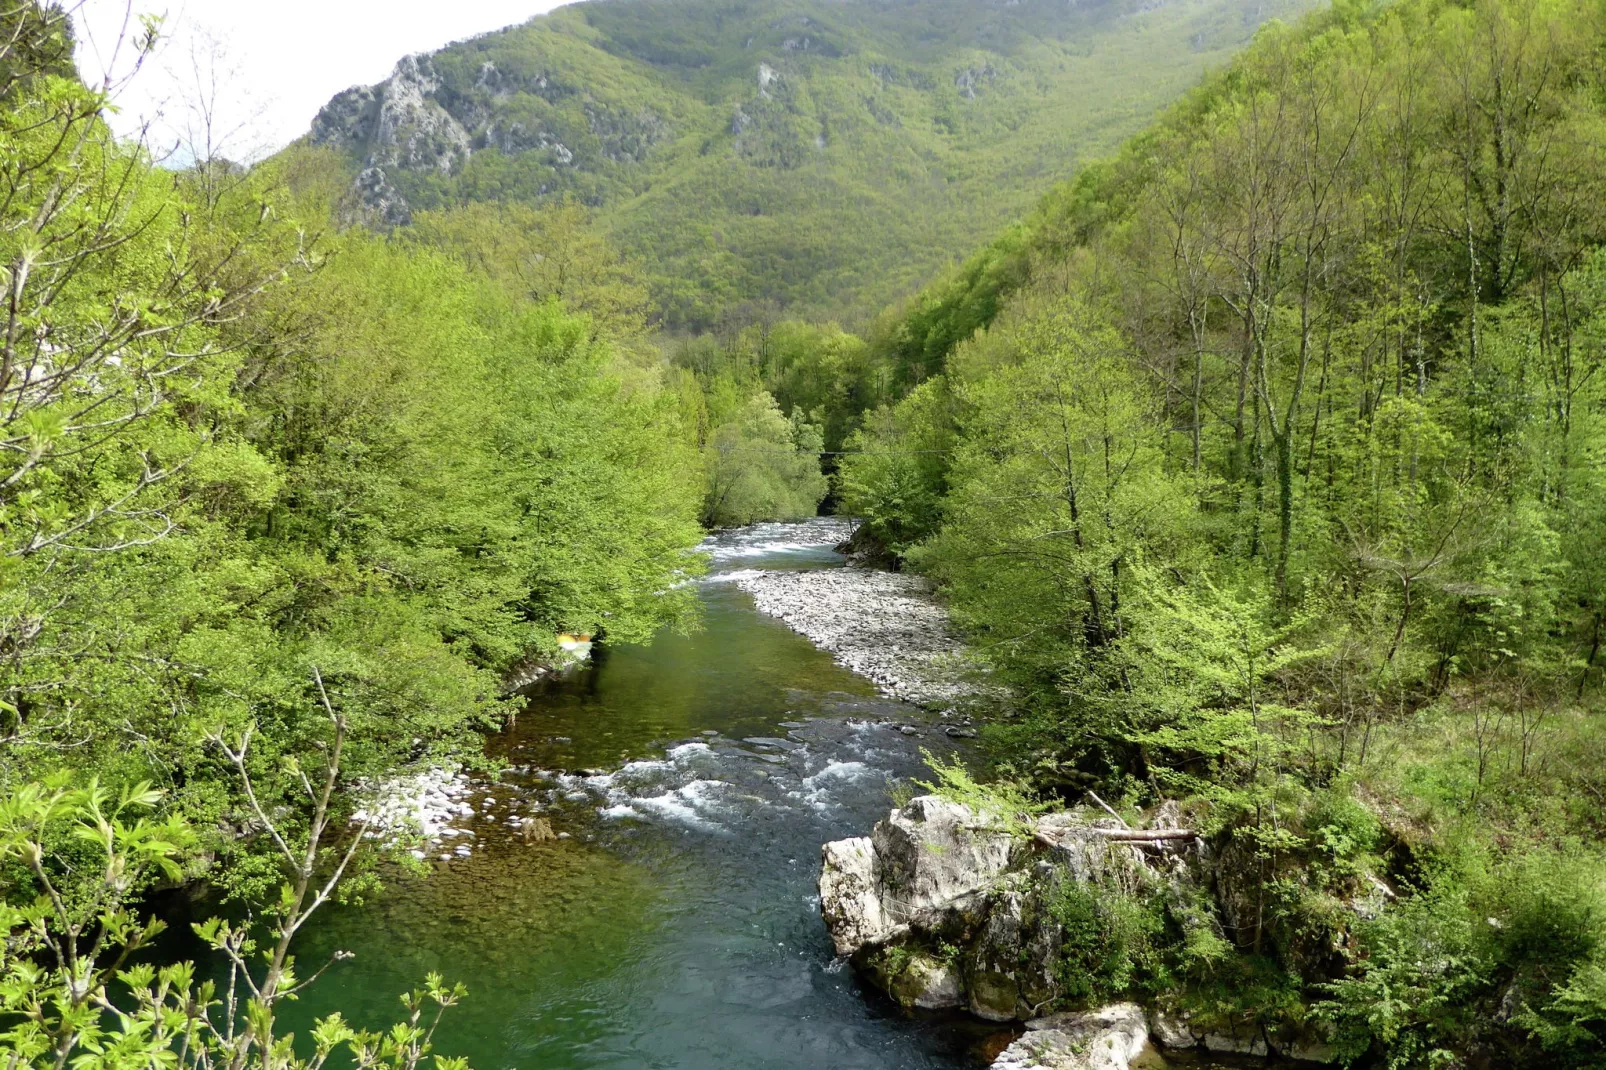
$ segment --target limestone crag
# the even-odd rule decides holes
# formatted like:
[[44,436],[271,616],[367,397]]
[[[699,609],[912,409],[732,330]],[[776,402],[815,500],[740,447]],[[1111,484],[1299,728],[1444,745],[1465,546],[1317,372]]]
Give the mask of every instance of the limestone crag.
[[[562,84],[545,70],[510,73],[485,60],[469,76],[456,65],[440,70],[431,55],[404,56],[388,79],[375,85],[352,87],[334,96],[314,118],[308,140],[351,153],[361,161],[353,192],[370,220],[393,226],[409,223],[412,211],[402,188],[417,177],[457,175],[476,152],[493,149],[505,156],[532,155],[552,171],[638,161],[672,133],[666,120],[646,108],[618,108],[589,98],[579,87]],[[534,118],[542,113],[531,101],[552,102],[575,96],[583,98],[584,132],[554,129]],[[573,140],[577,135],[589,145],[593,158],[582,158]]]
[[948,705],[967,692],[958,678],[962,644],[951,634],[946,613],[934,600],[929,583],[919,576],[852,567],[808,572],[755,572],[739,578],[738,585],[753,596],[761,612],[777,617],[833,655],[840,664],[871,679],[888,696],[934,708]]
[[1088,1012],[1056,1013],[1076,990],[1063,973],[1069,933],[1065,904],[1112,897],[1166,902],[1170,923],[1189,933],[1198,925],[1223,939],[1222,909],[1213,902],[1221,865],[1237,865],[1234,855],[1215,852],[1183,823],[1178,805],[1164,802],[1132,826],[1105,808],[1080,807],[1033,818],[986,813],[953,799],[924,795],[889,813],[869,835],[825,844],[819,885],[821,910],[837,953],[906,1008],[962,1008],[985,1020],[1026,1022],[1028,1031],[993,1066],[1017,1070],[1123,1070],[1152,1040],[1167,1049],[1332,1061],[1333,1052],[1308,1023],[1263,1024],[1252,1014],[1236,1018],[1212,1012],[1204,1020],[1164,1007],[1148,1012],[1127,1003]]
[[1062,881],[1099,882],[1135,887],[1154,876],[1139,845],[1110,842],[1105,834],[1114,820],[1073,811],[1043,819],[1026,835],[1024,830],[940,796],[920,796],[878,822],[870,836],[826,844],[820,881],[821,910],[839,955],[850,959],[900,1002],[912,1006],[962,1006],[982,1018],[999,1021],[1032,1019],[1059,997],[1060,928],[1053,919],[1051,902]]

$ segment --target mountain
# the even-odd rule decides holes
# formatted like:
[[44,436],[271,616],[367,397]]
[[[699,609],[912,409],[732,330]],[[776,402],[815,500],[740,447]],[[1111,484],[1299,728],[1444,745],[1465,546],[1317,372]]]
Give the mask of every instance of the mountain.
[[1208,68],[1221,63],[1267,19],[1308,5],[1299,0],[594,0],[427,54],[404,57],[386,82],[339,93],[318,113],[308,139],[344,152],[369,218],[382,225],[405,225],[416,211],[475,201],[534,202],[570,194],[587,203],[621,247],[644,263],[667,326],[697,329],[750,302],[798,315],[858,319],[909,291],[1019,214],[1078,161],[1109,152]]

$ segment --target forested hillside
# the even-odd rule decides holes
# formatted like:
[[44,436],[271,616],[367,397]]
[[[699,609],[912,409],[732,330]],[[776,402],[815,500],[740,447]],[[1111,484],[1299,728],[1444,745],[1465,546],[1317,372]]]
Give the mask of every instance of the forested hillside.
[[1600,1066],[1606,1058],[1606,780],[1603,629],[1606,606],[1606,25],[1600,5],[1562,0],[1405,0],[1389,5],[1342,3],[1293,27],[1275,25],[1114,157],[1071,178],[1018,227],[880,324],[870,344],[906,396],[870,415],[841,468],[842,503],[912,567],[936,576],[1012,708],[989,732],[1000,771],[1037,791],[1077,798],[1092,788],[1124,807],[1175,797],[1237,865],[1219,938],[1182,904],[1133,904],[1116,887],[1077,907],[1092,926],[1063,952],[1093,998],[1158,998],[1208,1021],[1280,1028],[1317,1022],[1358,1066]]
[[309,140],[344,151],[357,178],[353,194],[378,225],[402,224],[418,211],[480,201],[534,204],[567,194],[581,199],[624,252],[643,261],[665,325],[703,330],[726,318],[753,319],[766,309],[801,318],[859,320],[915,287],[1029,207],[1057,175],[1110,151],[1206,70],[1223,62],[1267,18],[1303,9],[1300,0],[1206,0],[1194,3],[924,0],[824,3],[807,0],[604,0],[569,6],[525,24],[402,61],[389,81],[336,96],[315,120]]
[[[484,737],[528,714],[520,686],[590,639],[614,648],[697,627],[707,530],[831,511],[863,518],[854,549],[930,579],[968,642],[973,691],[943,722],[854,693],[806,727],[882,745],[981,741],[975,769],[928,755],[939,789],[1002,817],[1006,839],[1042,809],[1092,803],[1120,841],[1163,810],[1165,838],[1211,859],[1211,883],[1160,895],[1090,870],[1047,897],[1053,945],[1028,947],[1063,1006],[1133,1000],[1209,1035],[1288,1039],[1346,1066],[1415,1070],[1606,1067],[1606,9],[1596,0],[1345,0],[1317,11],[1237,0],[1180,3],[914,0],[598,0],[402,62],[389,82],[337,96],[302,142],[250,170],[209,158],[171,171],[105,125],[113,87],[83,83],[60,6],[0,2],[0,1048],[12,1068],[468,1069],[432,1052],[435,1025],[464,992],[430,975],[382,1035],[330,1016],[292,1041],[285,1008],[334,961],[295,962],[313,914],[431,869],[410,829],[375,829],[365,807],[407,774],[501,770]],[[647,888],[657,852],[697,879],[688,835],[726,835],[692,804],[762,804],[766,821],[835,821],[824,783],[882,785],[858,759],[783,769],[794,743],[753,732],[745,680],[801,725],[790,685],[830,661],[778,626],[765,635],[818,659],[727,678],[689,656],[678,706],[697,707],[709,675],[738,695],[729,733],[657,720],[651,670],[626,683],[648,733],[692,732],[685,780],[625,806],[589,757],[531,772],[523,833],[632,874],[631,883],[587,884],[579,862],[536,887],[580,913],[595,889]],[[741,959],[767,1013],[786,1014],[801,959],[834,977],[819,943],[772,941],[773,976]],[[608,761],[634,761],[588,694],[574,717]],[[560,799],[636,852],[553,830]],[[175,903],[199,942],[163,942],[160,905]],[[635,838],[649,812],[695,818],[666,839]],[[728,585],[727,636],[764,624]],[[737,787],[795,773],[773,808]],[[718,744],[740,774],[690,768]],[[569,1042],[614,1027],[598,1013]]]
[[[274,1013],[318,967],[297,975],[290,938],[328,900],[370,887],[377,845],[350,824],[364,785],[452,757],[478,762],[480,734],[518,712],[508,678],[554,654],[564,631],[629,642],[693,620],[702,480],[696,448],[663,373],[636,350],[642,318],[614,296],[616,258],[599,243],[572,242],[567,306],[497,282],[485,236],[463,226],[426,244],[336,228],[333,210],[348,178],[327,152],[293,153],[247,174],[218,161],[166,172],[139,145],[118,143],[100,118],[109,96],[75,77],[67,18],[59,8],[26,4],[0,10],[0,624],[0,1047],[8,1066],[290,1066]],[[193,966],[147,952],[161,928],[142,898],[163,887],[197,895],[235,920],[199,929],[227,984],[199,983]],[[319,1064],[334,1046],[408,1070],[429,1054],[427,1027],[359,1036],[335,1018],[316,1037]],[[436,980],[412,997],[412,1025],[460,996]]]

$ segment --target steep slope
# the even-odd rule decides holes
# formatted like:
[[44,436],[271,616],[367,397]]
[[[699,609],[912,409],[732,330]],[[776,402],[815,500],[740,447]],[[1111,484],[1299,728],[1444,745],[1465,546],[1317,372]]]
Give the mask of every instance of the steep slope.
[[309,139],[349,153],[363,203],[380,223],[404,224],[416,210],[475,200],[535,201],[571,192],[593,206],[623,247],[647,262],[669,325],[703,327],[742,303],[766,301],[795,314],[859,317],[907,291],[1020,212],[1080,159],[1108,152],[1208,67],[1225,59],[1264,19],[1309,5],[1300,0],[594,0],[426,55],[405,57],[388,81],[335,96],[314,121]]

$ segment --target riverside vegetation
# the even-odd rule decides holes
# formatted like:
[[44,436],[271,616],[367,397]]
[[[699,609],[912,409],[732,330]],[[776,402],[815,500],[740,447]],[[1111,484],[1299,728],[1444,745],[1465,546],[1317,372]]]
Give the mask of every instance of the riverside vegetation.
[[[1606,26],[1599,5],[1527,0],[1406,0],[1391,5],[1338,4],[1291,27],[1275,25],[1108,162],[1087,169],[1045,199],[1034,217],[913,301],[874,343],[906,396],[866,417],[840,467],[841,503],[908,564],[936,578],[983,661],[1015,700],[988,732],[1001,776],[1035,794],[1078,801],[1091,789],[1131,815],[1171,798],[1236,874],[1241,908],[1201,923],[1188,904],[1091,887],[1064,904],[1065,960],[1085,1001],[1161,1000],[1213,1020],[1321,1024],[1351,1064],[1392,1067],[1606,1065],[1606,873],[1602,627],[1606,619],[1606,201]],[[1399,897],[1369,921],[1349,907],[1377,876]]]
[[1209,67],[1225,60],[1265,18],[1305,9],[1305,0],[1219,0],[1161,5],[1121,0],[1069,3],[936,0],[854,4],[793,0],[691,0],[673,5],[612,1],[571,5],[518,26],[403,60],[386,82],[341,93],[319,114],[308,140],[339,152],[356,180],[360,212],[382,227],[405,222],[416,212],[466,203],[536,204],[566,192],[592,208],[608,236],[638,261],[667,328],[696,333],[775,310],[792,317],[858,321],[904,294],[1025,210],[1066,161],[1106,154]]
[[[510,713],[500,682],[524,660],[554,651],[560,632],[586,632],[629,641],[690,620],[702,491],[701,462],[662,375],[630,346],[628,300],[611,303],[613,260],[578,242],[572,294],[529,293],[476,266],[474,234],[458,226],[394,241],[332,226],[336,172],[320,154],[290,155],[249,171],[204,157],[183,172],[159,169],[143,146],[117,143],[99,117],[114,86],[88,86],[75,75],[67,13],[53,5],[0,5],[0,256],[5,297],[0,354],[0,855],[5,939],[0,967],[0,1042],[7,1066],[319,1066],[333,1056],[364,1066],[413,1067],[429,1056],[434,1021],[462,992],[437,978],[404,999],[401,1022],[384,1034],[355,1030],[334,1015],[297,1048],[275,1027],[275,1011],[323,971],[294,962],[291,937],[329,898],[364,894],[375,858],[350,822],[357,784],[460,754],[472,761],[480,734]],[[218,983],[152,949],[160,931],[144,896],[205,883],[228,917],[196,928],[228,968]]]
[[[987,674],[993,786],[943,766],[945,791],[1013,815],[1094,792],[1130,816],[1170,799],[1245,879],[1232,926],[1208,909],[1094,886],[1058,903],[1064,1002],[1163,1001],[1202,1017],[1324,1029],[1353,1066],[1590,1066],[1606,1062],[1606,877],[1601,842],[1606,603],[1606,25],[1599,5],[1565,0],[1343,2],[1290,26],[1277,23],[1107,161],[1084,167],[992,243],[862,329],[784,319],[769,303],[824,316],[895,297],[1026,203],[1032,181],[1101,139],[1065,133],[1066,84],[1031,65],[1055,49],[1067,80],[1086,41],[1165,42],[1230,46],[1243,13],[1084,10],[1089,38],[1023,21],[998,59],[919,49],[856,8],[748,12],[776,82],[752,84],[726,134],[728,87],[749,79],[758,55],[661,32],[664,6],[608,0],[404,68],[431,93],[406,137],[375,149],[379,97],[336,99],[308,140],[247,171],[200,151],[195,167],[167,171],[100,122],[111,91],[76,76],[66,15],[54,5],[0,0],[0,247],[6,308],[0,364],[0,848],[7,936],[0,968],[0,1033],[15,1066],[419,1066],[459,988],[432,976],[383,1035],[331,1018],[292,1043],[274,1013],[324,966],[297,969],[291,941],[313,910],[376,887],[380,854],[349,822],[361,783],[478,754],[479,735],[518,709],[502,684],[573,632],[625,643],[695,622],[693,547],[705,527],[814,514],[822,502],[866,519],[860,540],[934,579]],[[808,98],[846,56],[914,160],[955,174],[935,201],[918,175],[866,193],[808,200],[850,122]],[[148,895],[205,886],[226,919],[197,927],[233,981],[219,987],[161,953]],[[1145,86],[1102,82],[1135,119],[1185,70],[1169,49]],[[879,203],[929,223],[949,196],[967,204],[952,233],[854,223]],[[451,103],[489,107],[506,143],[474,145]],[[1346,906],[1373,876],[1395,897],[1369,920]],[[1011,25],[965,6],[953,36]],[[549,92],[476,84],[504,68]],[[740,210],[791,198],[808,208],[770,218]],[[401,144],[446,163],[377,159]],[[805,218],[806,256],[776,237]],[[683,170],[647,178],[642,159]]]

